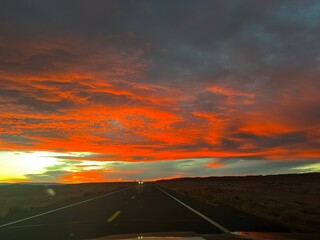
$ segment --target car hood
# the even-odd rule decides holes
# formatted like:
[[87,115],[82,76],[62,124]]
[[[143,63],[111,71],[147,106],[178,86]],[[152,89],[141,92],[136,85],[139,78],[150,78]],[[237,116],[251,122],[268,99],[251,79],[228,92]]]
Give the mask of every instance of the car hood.
[[191,232],[169,232],[165,233],[155,233],[135,234],[117,235],[113,235],[96,239],[94,240],[240,240],[238,239],[246,240],[244,239],[253,240],[291,240],[295,238],[284,237],[272,234],[255,232],[233,232],[225,234],[207,234],[201,235]]

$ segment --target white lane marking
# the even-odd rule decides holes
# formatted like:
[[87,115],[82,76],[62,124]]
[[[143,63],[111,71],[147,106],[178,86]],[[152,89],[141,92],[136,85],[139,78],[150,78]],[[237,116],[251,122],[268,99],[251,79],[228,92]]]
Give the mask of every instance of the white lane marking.
[[18,220],[11,222],[0,225],[0,228],[15,224],[21,222],[38,217],[52,213],[58,211],[75,206],[80,204],[94,200],[100,198],[116,193],[127,190],[133,188],[131,187],[122,189],[109,193],[105,194],[92,198],[79,202],[65,206],[55,209],[42,213],[29,217]]
[[33,227],[46,226],[42,224],[38,224],[36,225],[29,225],[19,226],[7,227],[11,229],[20,228],[32,228]]
[[156,186],[157,188],[175,200],[184,206],[198,215],[207,221],[221,230],[226,233],[230,233],[230,231],[214,221],[209,218],[196,210],[179,200],[167,192],[157,186]]

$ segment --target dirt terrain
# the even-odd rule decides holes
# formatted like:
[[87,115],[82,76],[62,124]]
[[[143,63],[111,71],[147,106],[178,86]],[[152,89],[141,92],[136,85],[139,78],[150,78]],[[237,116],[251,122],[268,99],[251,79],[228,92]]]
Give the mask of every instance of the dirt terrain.
[[26,211],[51,205],[88,197],[99,195],[117,190],[125,187],[132,186],[132,183],[94,183],[72,184],[56,184],[52,185],[42,184],[12,184],[0,185],[0,219],[14,213],[22,211]]
[[213,205],[222,204],[231,206],[238,209],[282,223],[289,226],[298,231],[313,233],[320,233],[320,173],[309,173],[307,174],[296,174],[280,175],[258,176],[232,177],[184,178],[158,181],[158,184],[186,195]]

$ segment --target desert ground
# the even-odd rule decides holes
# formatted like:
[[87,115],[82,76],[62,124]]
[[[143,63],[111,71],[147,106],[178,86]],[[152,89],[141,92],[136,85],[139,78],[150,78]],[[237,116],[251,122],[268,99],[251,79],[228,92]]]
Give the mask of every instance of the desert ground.
[[94,183],[72,184],[18,184],[20,183],[0,185],[0,219],[8,216],[14,213],[46,207],[50,205],[58,204],[76,200],[80,200],[111,192],[125,187],[132,186],[132,183],[121,182],[117,183]]
[[163,180],[156,182],[160,185],[188,196],[213,205],[221,204],[230,206],[244,211],[253,214],[279,222],[299,231],[311,233],[320,233],[320,173],[310,173],[306,174],[296,174],[280,175],[258,176],[228,177],[185,178],[167,180]]

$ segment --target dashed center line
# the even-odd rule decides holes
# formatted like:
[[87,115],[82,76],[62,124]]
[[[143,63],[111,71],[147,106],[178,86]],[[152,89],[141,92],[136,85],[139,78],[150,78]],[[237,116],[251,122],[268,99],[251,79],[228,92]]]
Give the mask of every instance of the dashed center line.
[[113,221],[120,215],[121,211],[117,211],[110,217],[109,218],[107,221],[109,223]]

